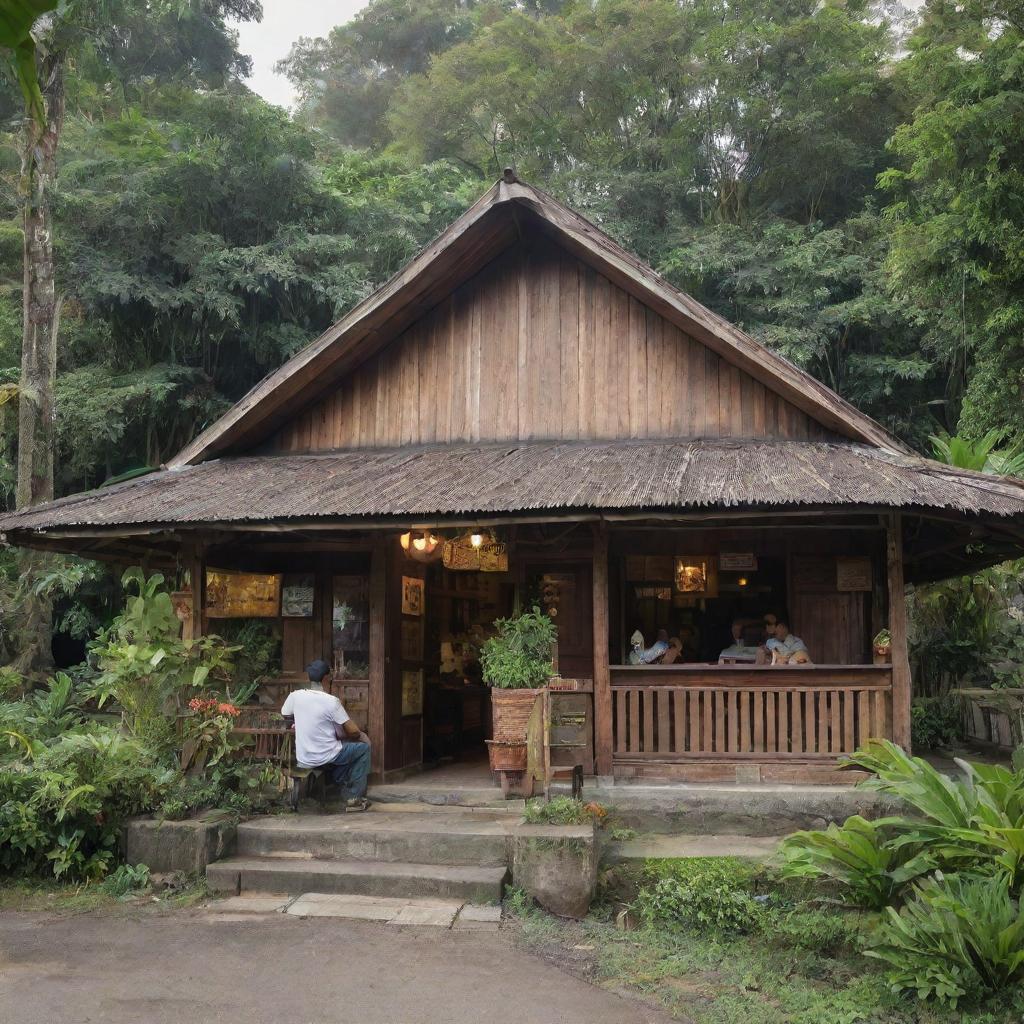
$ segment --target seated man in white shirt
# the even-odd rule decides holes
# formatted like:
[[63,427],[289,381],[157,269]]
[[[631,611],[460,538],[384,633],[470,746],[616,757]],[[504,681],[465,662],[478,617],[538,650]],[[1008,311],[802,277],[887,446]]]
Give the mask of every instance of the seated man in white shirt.
[[788,625],[783,618],[779,618],[774,628],[774,637],[768,639],[765,646],[772,656],[772,664],[809,664],[810,660],[808,650],[804,641],[790,632]]
[[344,811],[366,811],[369,806],[366,794],[370,760],[369,740],[352,721],[338,698],[324,691],[324,684],[331,681],[330,665],[319,659],[308,666],[309,688],[289,693],[280,712],[288,725],[294,725],[296,757],[299,768],[330,768],[332,781],[342,789]]

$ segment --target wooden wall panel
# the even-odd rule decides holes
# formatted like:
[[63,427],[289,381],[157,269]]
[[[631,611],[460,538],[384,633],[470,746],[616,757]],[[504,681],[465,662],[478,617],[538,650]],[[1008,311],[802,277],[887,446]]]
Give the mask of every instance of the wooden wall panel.
[[807,439],[831,436],[819,423],[687,335],[607,279],[549,242],[539,241],[510,248],[345,379],[331,395],[298,413],[274,438],[273,448],[291,451],[473,440],[677,437],[768,437]]

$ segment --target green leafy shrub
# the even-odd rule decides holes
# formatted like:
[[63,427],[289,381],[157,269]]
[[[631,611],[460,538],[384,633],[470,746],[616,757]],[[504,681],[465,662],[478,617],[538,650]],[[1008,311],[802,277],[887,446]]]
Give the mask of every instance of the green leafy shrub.
[[224,760],[207,768],[206,774],[181,778],[167,790],[164,798],[157,808],[158,816],[167,820],[183,820],[198,812],[210,809],[232,810],[243,816],[270,810],[274,804],[271,795],[278,790],[279,769],[269,761],[240,759]]
[[607,816],[607,811],[603,806],[594,802],[585,803],[567,796],[560,796],[547,801],[536,799],[527,802],[524,813],[524,820],[529,824],[573,825],[594,823],[601,824]]
[[180,626],[161,574],[155,574],[147,578],[137,566],[124,573],[122,584],[129,593],[124,611],[90,648],[101,664],[102,672],[93,689],[93,695],[101,707],[112,698],[122,710],[125,727],[149,749],[169,753],[176,744],[175,720],[187,697],[199,689],[215,685],[224,690],[232,680],[232,657],[236,650],[213,635],[186,642],[179,638]]
[[730,858],[694,858],[675,861],[668,866],[663,862],[652,862],[646,871],[649,881],[641,887],[634,906],[645,923],[706,930],[722,934],[738,934],[758,931],[762,927],[766,912],[766,900],[752,893],[753,872],[750,867]]
[[153,807],[174,775],[136,741],[104,726],[73,732],[46,746],[35,743],[31,752],[0,765],[0,871],[12,874],[51,873],[59,878],[101,878],[116,860],[120,829],[125,818]]
[[921,999],[932,997],[955,1006],[960,999],[1006,989],[1024,979],[1024,913],[1004,880],[939,875],[921,882],[900,913],[889,907],[886,919],[866,954],[888,963],[889,981],[896,991],[914,991]]
[[938,867],[949,872],[966,872],[980,874],[1004,873],[1014,894],[1018,893],[1024,878],[1024,774],[999,765],[973,764],[957,760],[965,778],[956,781],[920,758],[911,757],[889,741],[871,741],[849,760],[875,774],[864,786],[898,797],[912,807],[925,820],[891,819],[888,824],[893,829],[892,847],[917,846],[933,857]]
[[909,883],[936,868],[936,857],[909,844],[892,843],[888,838],[890,831],[901,819],[889,818],[871,822],[857,815],[849,817],[842,826],[831,824],[826,831],[802,831],[785,838],[780,851],[784,859],[783,878],[826,878],[837,884],[843,900],[853,905],[870,909],[881,909],[891,903]]
[[847,914],[817,910],[798,908],[773,914],[765,922],[765,933],[772,941],[784,946],[828,957],[833,957],[858,947],[861,940],[861,921]]
[[494,687],[506,689],[534,688],[544,686],[552,674],[552,648],[557,636],[556,629],[550,618],[535,607],[532,611],[508,618],[495,620],[496,634],[482,643],[480,659],[485,681]]
[[928,698],[917,698],[913,701],[911,719],[912,745],[915,750],[930,750],[954,745],[963,738],[962,709],[960,699],[952,695],[946,695],[942,697]]
[[233,670],[234,682],[227,695],[233,704],[245,703],[263,680],[281,671],[281,641],[266,622],[258,619],[222,620],[219,626],[220,637],[235,650]]
[[126,863],[113,870],[104,880],[103,885],[104,890],[115,897],[123,898],[137,892],[143,891],[150,885],[150,871],[148,866],[144,864],[132,865]]

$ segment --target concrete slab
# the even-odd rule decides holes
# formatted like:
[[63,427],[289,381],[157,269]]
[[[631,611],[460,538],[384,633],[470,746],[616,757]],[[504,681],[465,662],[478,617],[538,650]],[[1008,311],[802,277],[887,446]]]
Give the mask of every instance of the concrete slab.
[[283,894],[248,894],[243,896],[234,896],[218,902],[211,907],[219,913],[270,913],[283,911],[293,897]]
[[386,922],[392,920],[406,901],[388,898],[363,897],[339,894],[305,894],[297,898],[288,908],[286,913],[292,916],[303,917],[335,917]]
[[423,926],[447,928],[451,927],[461,907],[457,902],[446,906],[418,906],[410,904],[403,908],[388,922],[393,925]]
[[462,908],[453,926],[456,930],[471,930],[494,931],[500,929],[502,910],[500,906],[485,906],[468,904]]
[[626,841],[610,843],[604,857],[606,861],[617,862],[655,858],[740,857],[765,861],[771,859],[777,851],[781,840],[774,836],[760,837],[740,835],[705,835],[701,836],[648,834]]

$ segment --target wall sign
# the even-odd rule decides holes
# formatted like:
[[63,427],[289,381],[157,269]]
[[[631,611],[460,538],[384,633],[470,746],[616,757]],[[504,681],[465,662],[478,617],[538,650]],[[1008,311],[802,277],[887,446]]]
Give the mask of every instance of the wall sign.
[[841,592],[858,591],[871,591],[873,586],[872,563],[870,557],[860,556],[853,557],[836,557],[836,589]]
[[421,616],[424,612],[424,580],[420,578],[402,576],[402,602],[401,611],[402,615]]
[[719,568],[723,571],[756,571],[758,567],[757,557],[754,553],[742,552],[724,552],[719,555]]

